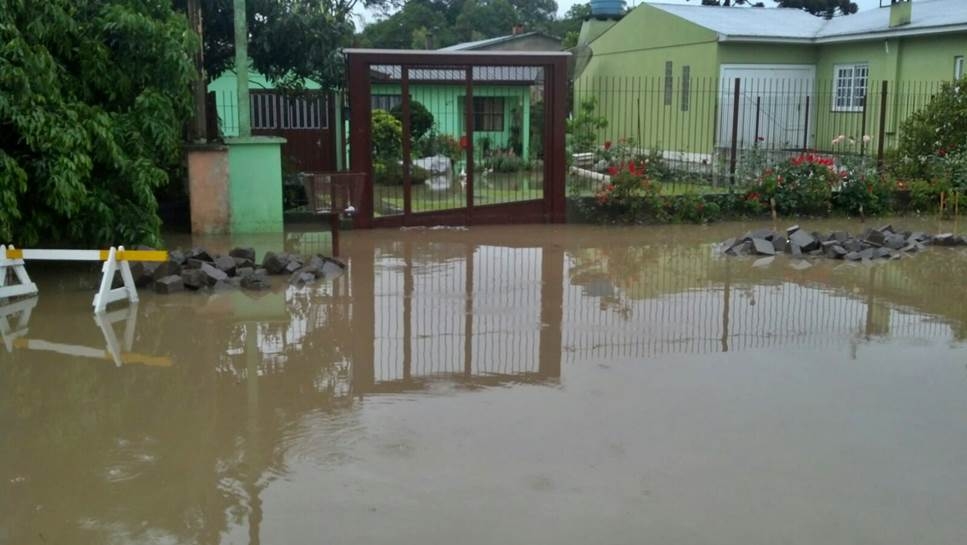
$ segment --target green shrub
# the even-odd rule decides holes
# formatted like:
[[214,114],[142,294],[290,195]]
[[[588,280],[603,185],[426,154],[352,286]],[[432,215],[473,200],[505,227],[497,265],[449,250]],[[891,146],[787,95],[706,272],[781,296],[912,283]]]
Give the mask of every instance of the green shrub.
[[372,140],[373,154],[376,161],[387,163],[400,160],[402,156],[402,127],[400,121],[387,111],[378,109],[372,112]]
[[427,157],[441,155],[448,157],[451,161],[455,162],[464,158],[464,151],[461,147],[459,141],[451,135],[438,133],[432,129],[414,142],[413,153],[413,157]]
[[677,223],[703,223],[719,219],[721,210],[718,204],[713,201],[707,200],[700,195],[694,192],[687,192],[683,194],[671,197],[666,197],[664,204],[669,216]]
[[831,205],[832,189],[838,182],[833,159],[811,154],[804,154],[783,163],[772,169],[765,169],[759,183],[760,202],[769,202],[774,199],[777,212],[783,215],[823,215],[829,212]]
[[597,140],[597,133],[608,126],[607,117],[596,115],[597,100],[594,96],[581,101],[577,114],[571,119],[567,120],[566,129],[570,149],[568,155],[577,152],[590,152],[595,149]]
[[967,86],[967,78],[954,82],[943,83],[939,93],[935,94],[928,105],[906,119],[901,125],[898,156],[910,161],[917,170],[916,174],[923,175],[929,172],[931,158],[942,156],[967,149]]
[[[391,185],[400,186],[404,184],[403,169],[402,164],[398,162],[373,162],[373,171],[374,183],[378,185]],[[429,172],[419,167],[411,166],[411,184],[418,184],[424,183],[429,177]]]
[[493,154],[485,160],[483,165],[485,169],[491,169],[495,172],[500,173],[514,173],[530,169],[530,163],[512,151],[501,151]]
[[840,172],[840,189],[833,197],[833,206],[838,210],[847,214],[878,215],[892,211],[893,207],[895,185],[887,179],[879,175],[874,167],[863,159],[848,158],[843,161]]
[[[410,100],[410,129],[411,137],[415,142],[433,128],[435,120],[431,112],[421,103],[417,101]],[[390,114],[399,121],[402,128],[402,104],[398,104],[390,110]]]
[[932,213],[939,210],[940,200],[941,193],[949,193],[951,189],[949,182],[945,180],[928,180],[919,179],[911,181],[907,184],[910,191],[910,199],[909,206],[913,211],[921,213]]

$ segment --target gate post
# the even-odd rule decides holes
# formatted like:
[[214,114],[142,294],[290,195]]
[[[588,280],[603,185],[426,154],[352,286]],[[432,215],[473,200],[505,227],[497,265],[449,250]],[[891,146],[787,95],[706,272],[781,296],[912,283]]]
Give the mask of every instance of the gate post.
[[347,73],[350,110],[349,114],[350,126],[350,170],[366,174],[355,223],[355,227],[366,228],[372,227],[374,206],[373,199],[373,178],[371,148],[371,108],[369,62],[353,54],[349,54]]
[[734,187],[735,183],[735,177],[737,166],[737,145],[738,133],[740,90],[740,78],[735,78],[734,82],[733,105],[732,127],[729,170],[730,187]]

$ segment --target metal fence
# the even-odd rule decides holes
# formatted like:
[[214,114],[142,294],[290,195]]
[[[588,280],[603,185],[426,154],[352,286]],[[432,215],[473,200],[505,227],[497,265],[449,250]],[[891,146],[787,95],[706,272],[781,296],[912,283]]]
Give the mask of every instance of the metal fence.
[[648,158],[650,173],[664,183],[663,188],[673,193],[690,189],[699,192],[722,191],[754,181],[763,168],[805,152],[880,163],[891,149],[895,149],[902,135],[904,121],[927,104],[941,89],[943,82],[909,82],[875,81],[862,78],[819,80],[810,78],[730,79],[685,76],[677,77],[582,78],[576,81],[572,90],[571,145],[574,159],[569,174],[568,196],[588,195],[598,189],[608,168],[634,157]]

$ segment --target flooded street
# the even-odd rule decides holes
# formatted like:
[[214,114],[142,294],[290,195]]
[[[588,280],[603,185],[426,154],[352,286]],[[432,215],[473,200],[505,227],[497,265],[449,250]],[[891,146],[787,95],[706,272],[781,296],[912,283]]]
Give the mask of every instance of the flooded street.
[[[761,224],[722,224],[709,227],[610,228],[581,226],[474,227],[468,230],[351,231],[342,235],[341,250],[350,270],[332,282],[291,288],[278,276],[271,292],[143,294],[135,308],[118,305],[99,323],[90,310],[97,272],[73,267],[31,268],[41,296],[0,308],[0,545],[43,544],[630,544],[930,544],[964,544],[967,529],[967,251],[936,247],[909,259],[867,265],[820,259],[807,266],[781,255],[771,262],[715,256],[712,244]],[[304,253],[329,252],[328,234],[294,232],[285,236],[229,239],[171,239],[170,246],[202,245],[222,251],[238,243]],[[862,224],[842,220],[803,222],[804,229],[862,231]],[[892,221],[899,228],[937,232],[937,223],[905,218]],[[112,341],[123,347],[120,367],[104,351]]]

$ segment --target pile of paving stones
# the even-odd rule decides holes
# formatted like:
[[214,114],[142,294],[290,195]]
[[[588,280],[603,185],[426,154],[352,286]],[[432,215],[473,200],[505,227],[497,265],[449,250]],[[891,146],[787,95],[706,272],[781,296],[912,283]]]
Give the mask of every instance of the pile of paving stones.
[[269,276],[276,275],[289,275],[289,283],[295,285],[305,285],[322,278],[333,278],[345,272],[345,265],[339,261],[320,255],[315,255],[308,258],[285,253],[266,252],[259,266],[256,261],[256,251],[252,248],[234,248],[226,255],[213,254],[203,248],[193,248],[187,251],[177,250],[169,252],[169,260],[160,263],[142,262],[131,262],[131,269],[136,286],[140,288],[152,287],[156,293],[167,294],[187,290],[193,291],[204,290],[218,291],[239,288],[247,290],[266,290],[272,287]]
[[785,253],[795,257],[822,257],[852,261],[884,259],[895,259],[920,251],[928,245],[941,246],[967,246],[967,237],[956,236],[950,233],[930,235],[921,232],[899,231],[890,225],[867,229],[860,235],[854,236],[845,231],[837,231],[827,234],[806,231],[796,225],[788,228],[784,234],[768,229],[761,229],[747,233],[741,237],[729,239],[721,243],[718,249],[727,256],[772,256]]

